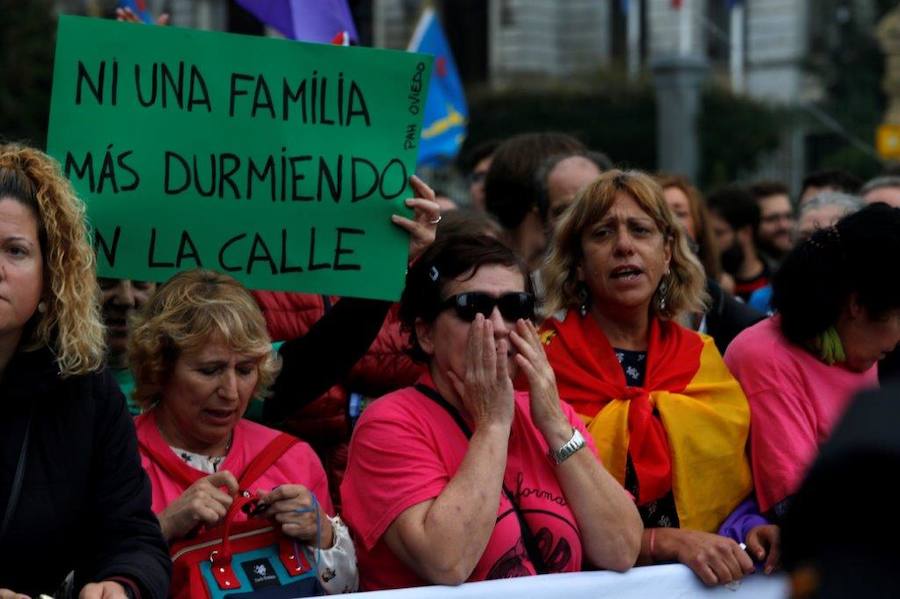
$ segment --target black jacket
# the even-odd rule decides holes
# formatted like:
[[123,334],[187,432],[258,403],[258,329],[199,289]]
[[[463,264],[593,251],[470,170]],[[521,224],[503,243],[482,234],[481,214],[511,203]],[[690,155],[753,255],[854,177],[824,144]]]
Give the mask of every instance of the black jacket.
[[157,521],[151,510],[151,485],[140,465],[133,424],[118,386],[107,371],[61,379],[49,349],[17,353],[8,364],[0,384],[0,519],[5,514],[27,423],[31,412],[30,438],[21,495],[5,535],[0,540],[0,586],[33,596],[39,593],[53,593],[69,571],[74,570],[76,592],[85,584],[119,576],[135,581],[144,599],[167,597],[171,561]]
[[722,356],[730,343],[740,332],[767,317],[727,293],[711,278],[707,278],[707,291],[710,296],[710,305],[705,315],[706,321],[706,331],[714,340]]
[[880,361],[878,367],[879,381],[882,386],[892,382],[900,381],[900,349],[894,348],[884,359]]

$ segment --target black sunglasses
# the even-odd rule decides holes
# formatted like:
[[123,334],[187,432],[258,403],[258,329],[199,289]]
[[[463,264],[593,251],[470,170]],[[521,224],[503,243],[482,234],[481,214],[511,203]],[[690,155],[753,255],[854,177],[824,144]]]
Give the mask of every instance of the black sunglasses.
[[468,292],[449,297],[442,302],[441,311],[453,308],[460,319],[467,322],[473,322],[478,314],[482,314],[486,319],[490,318],[495,306],[499,309],[501,315],[507,322],[514,322],[520,319],[534,320],[535,299],[533,294],[522,292],[513,292],[504,294],[499,297],[495,297],[483,292]]

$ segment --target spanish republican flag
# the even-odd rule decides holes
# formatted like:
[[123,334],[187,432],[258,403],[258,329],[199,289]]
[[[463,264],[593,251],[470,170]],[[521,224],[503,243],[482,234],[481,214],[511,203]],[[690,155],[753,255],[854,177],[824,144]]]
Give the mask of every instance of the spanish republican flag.
[[542,336],[549,361],[555,372],[561,398],[571,404],[584,420],[595,441],[604,465],[622,485],[629,453],[638,479],[638,505],[642,505],[673,492],[681,527],[713,532],[752,490],[751,472],[745,450],[751,417],[745,395],[725,365],[711,337],[691,331],[675,323],[651,319],[644,388],[628,387],[621,367],[608,340],[593,317],[570,309],[562,321],[552,318],[545,322]]

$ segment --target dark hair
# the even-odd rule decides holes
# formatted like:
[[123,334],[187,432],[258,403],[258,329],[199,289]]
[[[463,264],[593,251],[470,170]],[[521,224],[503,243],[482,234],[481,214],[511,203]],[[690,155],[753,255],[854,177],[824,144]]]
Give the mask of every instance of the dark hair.
[[493,155],[502,142],[500,139],[491,139],[480,142],[471,148],[460,154],[458,161],[458,166],[461,171],[466,174],[470,173],[477,165],[482,160]]
[[[783,524],[782,549],[782,566],[796,577],[800,571],[813,572],[818,586],[808,597],[828,598],[841,597],[897,597],[900,593],[900,579],[896,575],[896,564],[900,554],[896,541],[900,526],[895,519],[885,519],[881,510],[872,510],[870,496],[858,490],[900,467],[900,439],[896,433],[896,423],[900,417],[900,406],[897,402],[900,386],[894,385],[877,390],[867,391],[855,397],[828,439],[820,448],[818,455],[793,498]],[[854,513],[854,518],[833,518],[837,512]],[[821,524],[826,521],[831,523],[826,527]]]
[[490,215],[484,212],[465,208],[461,208],[454,210],[443,212],[441,220],[437,227],[436,235],[438,239],[466,234],[471,235],[487,235],[499,238],[502,233],[502,228]]
[[760,222],[760,210],[755,200],[748,190],[740,186],[731,185],[716,190],[707,196],[707,205],[710,211],[714,212],[726,221],[735,230],[750,226],[755,232]]
[[790,194],[789,189],[784,183],[777,181],[759,181],[749,187],[749,192],[753,198],[757,201],[773,195],[786,195],[790,200]]
[[425,362],[429,359],[419,344],[415,329],[416,321],[420,319],[429,323],[434,321],[440,313],[440,306],[445,297],[444,289],[448,283],[468,273],[467,279],[475,275],[480,267],[487,265],[498,265],[516,268],[522,274],[526,291],[532,292],[532,286],[527,266],[511,249],[498,240],[487,235],[456,235],[437,239],[420,257],[408,271],[405,288],[400,299],[399,316],[403,329],[409,333],[411,346],[407,353],[416,361]]
[[858,193],[862,185],[862,181],[857,177],[846,171],[838,169],[830,169],[817,171],[808,175],[803,179],[801,197],[809,187],[826,187],[852,194]]
[[834,325],[852,293],[857,294],[859,304],[872,316],[876,318],[887,311],[900,306],[900,263],[895,258],[900,255],[900,209],[876,203],[842,219],[834,226],[817,231],[788,255],[773,278],[773,306],[781,315],[781,329],[785,336],[794,343],[803,344]]
[[547,206],[540,193],[534,174],[546,157],[556,154],[579,152],[586,150],[585,146],[578,140],[566,134],[554,132],[520,134],[508,139],[497,148],[485,180],[485,204],[487,211],[494,215],[503,227],[508,230],[516,229],[522,222],[530,210],[537,206],[542,220],[546,220]]
[[613,168],[613,163],[606,154],[598,151],[587,151],[573,151],[551,155],[545,158],[538,167],[535,172],[535,181],[540,194],[540,201],[543,206],[549,208],[549,188],[548,183],[549,177],[553,170],[562,162],[570,158],[578,157],[583,158],[595,165],[600,173],[602,173]]

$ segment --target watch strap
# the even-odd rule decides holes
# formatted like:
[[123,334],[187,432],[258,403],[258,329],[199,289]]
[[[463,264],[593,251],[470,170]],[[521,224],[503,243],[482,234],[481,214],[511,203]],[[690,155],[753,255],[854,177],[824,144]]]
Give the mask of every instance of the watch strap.
[[554,451],[550,450],[550,458],[558,465],[562,463],[581,449],[585,447],[586,443],[583,436],[579,430],[573,427],[573,431],[572,435],[568,441],[560,447]]

